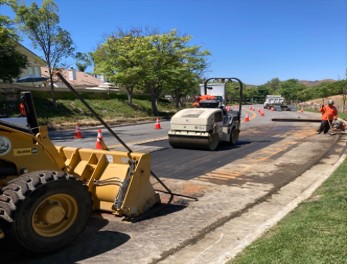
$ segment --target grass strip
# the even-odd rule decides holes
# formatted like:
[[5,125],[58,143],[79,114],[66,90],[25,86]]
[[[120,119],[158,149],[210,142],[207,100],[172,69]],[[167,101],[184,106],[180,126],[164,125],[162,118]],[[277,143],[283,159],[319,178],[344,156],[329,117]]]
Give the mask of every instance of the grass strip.
[[338,263],[340,264],[347,263],[347,161],[346,159],[321,187],[317,189],[311,198],[301,203],[298,207],[260,238],[249,246],[228,264],[257,263],[273,263],[290,264],[294,263],[298,264],[303,263]]

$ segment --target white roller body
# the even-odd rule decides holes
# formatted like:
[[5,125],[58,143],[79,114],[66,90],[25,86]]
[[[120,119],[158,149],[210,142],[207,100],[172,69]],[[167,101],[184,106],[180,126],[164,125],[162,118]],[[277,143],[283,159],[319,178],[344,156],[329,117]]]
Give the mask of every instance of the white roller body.
[[221,135],[222,131],[223,123],[223,114],[221,109],[215,108],[187,108],[189,109],[184,109],[175,114],[171,119],[169,135],[172,134],[176,135],[181,133],[184,135],[200,136],[204,137],[208,136],[208,133],[215,129],[215,133],[216,132]]
[[220,108],[189,108],[180,111],[171,118],[169,133],[168,131],[169,142],[173,147],[190,148],[190,147],[214,150],[220,141],[230,141],[233,128],[237,130],[237,137],[239,130],[239,121],[233,121],[233,115],[224,113]]

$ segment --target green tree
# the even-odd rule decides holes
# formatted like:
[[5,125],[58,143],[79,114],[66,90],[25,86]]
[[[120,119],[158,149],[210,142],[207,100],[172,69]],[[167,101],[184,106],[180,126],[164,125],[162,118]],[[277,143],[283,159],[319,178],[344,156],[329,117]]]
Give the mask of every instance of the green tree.
[[196,76],[193,72],[189,71],[181,72],[180,76],[176,75],[171,76],[171,79],[166,80],[165,83],[165,93],[171,95],[174,101],[174,102],[176,109],[178,109],[183,106],[182,98],[189,95],[190,96],[198,93],[198,88],[200,83],[202,83],[202,79],[198,76]]
[[278,91],[281,87],[281,80],[280,82],[279,78],[274,78],[272,79],[265,84],[271,92],[272,94],[277,95],[278,93]]
[[125,32],[121,30],[107,38],[105,42],[97,48],[93,55],[95,63],[95,72],[99,74],[104,74],[113,82],[117,84],[126,90],[129,105],[136,108],[132,100],[135,88],[143,86],[143,80],[146,74],[146,69],[145,65],[146,59],[149,55],[148,51],[150,47],[149,39],[142,35],[141,34],[141,30],[137,29],[133,29],[128,32]]
[[77,52],[75,55],[76,63],[76,65],[79,71],[84,72],[86,69],[88,67],[92,65],[93,65],[93,54],[92,52],[86,53]]
[[151,97],[152,110],[155,116],[157,113],[157,101],[168,86],[174,87],[171,85],[177,83],[176,88],[179,89],[182,82],[178,83],[176,81],[185,77],[189,79],[199,78],[207,67],[206,56],[210,55],[209,51],[205,50],[201,50],[201,46],[189,46],[188,44],[191,39],[191,36],[179,36],[175,30],[170,31],[170,32],[162,34],[154,34],[149,36],[152,47],[149,59],[149,73],[145,81],[145,87]]
[[315,94],[316,96],[314,97],[319,98],[323,98],[327,97],[331,95],[329,88],[329,84],[326,82],[324,82],[316,86],[316,90]]
[[68,31],[62,29],[59,25],[58,7],[53,0],[44,0],[40,8],[34,1],[30,6],[26,6],[21,1],[13,2],[12,7],[16,15],[16,20],[24,34],[31,40],[34,47],[38,47],[42,50],[48,69],[51,87],[51,95],[54,106],[56,103],[53,81],[53,71],[58,65],[62,58],[72,56],[74,51],[73,42]]
[[[239,97],[240,92],[239,89],[239,84],[236,82],[232,82],[228,81],[225,86],[226,92],[226,97],[230,104],[238,103],[240,95]],[[248,95],[244,85],[243,94],[243,99],[248,98]]]
[[336,95],[343,94],[343,91],[346,84],[346,80],[337,80],[339,81],[331,82],[327,83],[328,90],[330,91],[330,95]]
[[151,94],[156,95],[156,99],[152,96],[152,107],[163,93],[171,94],[175,102],[176,109],[180,107],[182,103],[181,100],[183,96],[190,95],[195,92],[196,87],[201,83],[202,77],[207,67],[206,56],[211,54],[206,50],[202,51],[200,46],[189,46],[188,44],[191,39],[191,36],[178,36],[176,31],[171,31],[171,32],[159,35],[152,36],[155,49],[153,53],[153,58],[155,58],[153,65],[154,66],[153,71],[161,74],[156,75],[163,80],[162,85],[154,86],[151,87]]
[[191,36],[179,36],[175,30],[168,33],[160,34],[156,32],[145,32],[140,29],[133,29],[128,32],[124,32],[120,30],[115,34],[107,38],[106,42],[99,47],[94,54],[96,72],[100,74],[105,74],[114,82],[121,86],[126,88],[128,96],[128,103],[132,105],[132,94],[135,88],[140,90],[149,94],[151,99],[152,113],[158,115],[157,102],[160,96],[165,92],[173,94],[176,100],[176,104],[178,107],[181,96],[188,93],[189,86],[195,84],[207,65],[205,57],[209,55],[209,51],[201,51],[201,46],[188,46]]
[[258,87],[252,85],[248,85],[244,84],[243,87],[243,100],[244,102],[255,103],[259,103],[263,101],[264,100],[263,96],[260,95]]
[[[15,32],[11,27],[11,23],[10,19],[6,16],[0,16],[0,44],[1,42],[0,49],[0,80],[4,82],[12,82],[13,79],[19,77],[23,69],[27,68],[28,62],[27,57],[19,52],[16,48],[18,44],[18,37]],[[0,1],[0,6],[6,4],[6,1]]]
[[289,103],[291,101],[295,100],[300,99],[299,96],[300,92],[305,89],[305,86],[302,84],[296,79],[291,79],[281,82],[280,88],[278,89],[278,93],[282,95],[286,100]]
[[263,85],[261,85],[257,87],[257,92],[258,98],[259,98],[261,102],[264,102],[267,94],[268,95],[269,95],[273,93],[273,91],[265,84]]
[[300,90],[297,94],[298,100],[300,102],[309,101],[307,100],[313,99],[313,92],[314,92],[312,87],[309,87],[305,86],[304,89]]

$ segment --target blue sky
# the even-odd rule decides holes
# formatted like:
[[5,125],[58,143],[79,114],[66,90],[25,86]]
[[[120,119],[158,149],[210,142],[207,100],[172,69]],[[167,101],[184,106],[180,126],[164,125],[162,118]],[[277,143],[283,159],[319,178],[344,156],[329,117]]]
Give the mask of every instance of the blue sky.
[[[200,45],[211,52],[209,59],[209,67],[206,77],[236,77],[248,84],[261,85],[274,78],[278,78],[283,81],[293,78],[301,80],[346,79],[347,57],[347,0],[164,0],[54,0],[59,7],[60,25],[70,32],[76,46],[76,51],[85,52],[94,51],[106,36],[114,32],[119,28],[126,30],[136,27],[147,27],[167,32],[174,28],[181,34],[187,34],[192,36],[191,45]],[[33,49],[29,41],[24,38],[22,43],[37,54],[42,55],[38,50]],[[0,14],[13,16],[11,10],[5,7],[0,7]],[[39,4],[43,1],[34,1]],[[26,0],[27,4],[33,2]]]

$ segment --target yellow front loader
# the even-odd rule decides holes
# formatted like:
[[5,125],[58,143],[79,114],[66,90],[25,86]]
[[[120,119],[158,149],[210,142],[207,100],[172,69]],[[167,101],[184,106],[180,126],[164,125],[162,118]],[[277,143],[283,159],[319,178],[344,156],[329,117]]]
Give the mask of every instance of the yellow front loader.
[[1,227],[0,236],[10,235],[25,249],[36,252],[46,252],[56,250],[67,245],[83,231],[87,224],[92,209],[97,210],[107,211],[117,215],[131,218],[140,215],[154,205],[160,202],[159,194],[154,190],[150,182],[151,170],[151,155],[142,153],[113,151],[55,146],[49,139],[47,128],[38,126],[33,102],[29,92],[23,92],[21,100],[25,107],[27,122],[27,127],[8,122],[4,119],[0,120],[0,220]]

